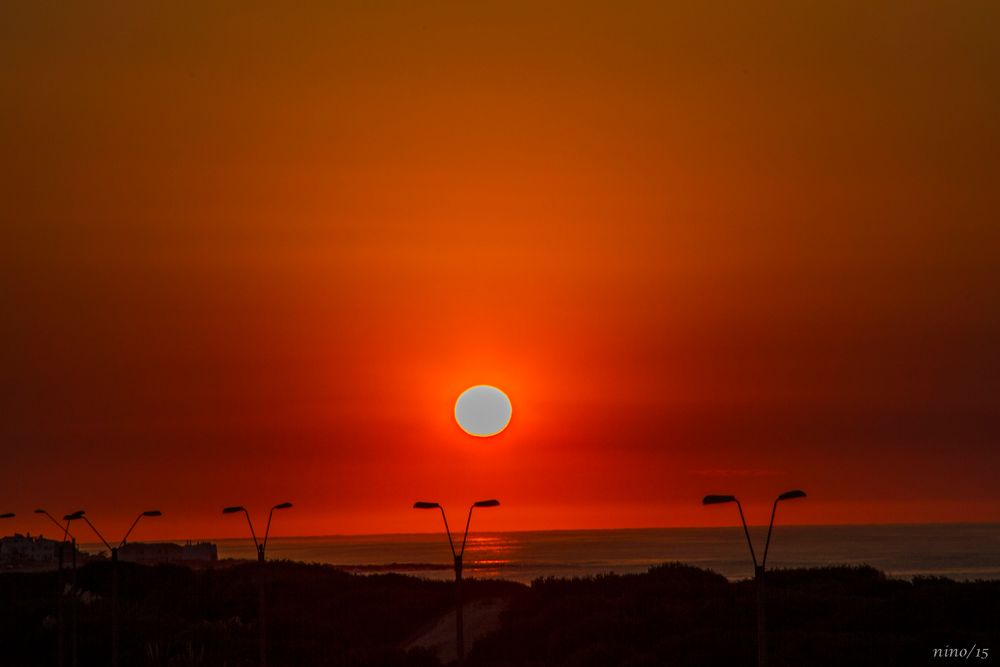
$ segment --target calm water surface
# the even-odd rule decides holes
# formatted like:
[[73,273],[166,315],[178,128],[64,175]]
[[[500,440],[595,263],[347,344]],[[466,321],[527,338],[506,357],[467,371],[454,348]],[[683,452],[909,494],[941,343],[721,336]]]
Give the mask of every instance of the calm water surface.
[[[541,577],[574,577],[610,572],[635,574],[661,562],[679,561],[716,571],[730,578],[750,577],[753,570],[741,528],[699,528],[481,533],[470,535],[465,560],[467,576],[501,578],[525,582]],[[799,526],[775,528],[768,560],[769,567],[805,567],[838,564],[869,564],[895,577],[935,575],[961,580],[983,578],[1000,580],[1000,524],[951,524],[945,525],[875,526]],[[270,538],[267,558],[331,564],[361,572],[392,571],[439,579],[452,578],[451,557],[444,533],[439,534]],[[252,558],[255,554],[249,540],[217,540],[220,558]],[[766,528],[750,529],[758,551],[762,549]]]

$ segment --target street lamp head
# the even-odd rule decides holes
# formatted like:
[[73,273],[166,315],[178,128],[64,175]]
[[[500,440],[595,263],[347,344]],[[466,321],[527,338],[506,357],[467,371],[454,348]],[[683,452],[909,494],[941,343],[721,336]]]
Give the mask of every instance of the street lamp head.
[[785,500],[801,498],[806,497],[806,492],[797,489],[784,492],[778,496],[777,500],[781,501]]
[[83,510],[79,510],[70,514],[64,515],[63,519],[67,521],[77,520],[83,517],[86,511]]
[[34,513],[39,514],[47,514],[46,510],[42,509],[36,509],[35,508]]
[[440,504],[435,502],[416,501],[413,506],[414,509],[436,509],[440,508]]
[[16,515],[13,513],[7,512],[9,513],[6,513],[0,514],[0,519],[12,518]]
[[496,507],[500,505],[499,501],[495,499],[490,499],[486,500],[475,502],[473,506],[479,508]]
[[732,495],[706,495],[702,501],[704,505],[720,504],[725,503],[734,502],[736,501],[736,497]]
[[143,512],[141,516],[148,517],[158,517],[162,516],[162,512],[158,510],[149,510]]
[[223,508],[222,513],[225,514],[229,514],[246,511],[243,506],[231,506]]
[[291,502],[283,502],[272,507],[274,508],[271,509],[277,510],[281,510],[291,508],[294,506]]

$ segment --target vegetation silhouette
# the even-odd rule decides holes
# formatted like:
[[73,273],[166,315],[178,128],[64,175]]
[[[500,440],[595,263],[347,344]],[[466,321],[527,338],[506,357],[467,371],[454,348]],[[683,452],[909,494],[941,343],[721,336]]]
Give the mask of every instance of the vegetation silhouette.
[[[257,666],[257,576],[265,576],[269,592],[269,663],[280,666],[309,667],[324,665],[428,667],[441,664],[429,650],[405,648],[453,608],[454,584],[395,574],[353,575],[329,566],[277,561],[261,567],[256,563],[223,563],[205,569],[120,562],[121,663],[136,667]],[[466,579],[464,592],[467,603],[500,598],[507,601],[494,633],[467,647],[466,665],[484,667],[710,665],[751,665],[756,657],[753,580],[731,582],[716,573],[681,564],[665,564],[638,575],[611,575],[574,579],[539,579],[529,586],[503,581]],[[933,664],[932,650],[945,645],[1000,647],[1000,581],[957,582],[940,578],[892,579],[869,567],[833,567],[804,570],[775,570],[768,574],[769,658],[772,665],[791,666]],[[52,595],[57,572],[0,573],[0,641],[4,666],[56,665],[55,607]],[[74,597],[80,608],[79,665],[107,665],[112,563],[95,561],[80,568]]]

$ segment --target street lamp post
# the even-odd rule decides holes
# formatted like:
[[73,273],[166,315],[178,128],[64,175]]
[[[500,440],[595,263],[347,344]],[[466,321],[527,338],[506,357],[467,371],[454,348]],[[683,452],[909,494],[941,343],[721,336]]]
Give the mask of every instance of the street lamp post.
[[757,641],[758,667],[766,667],[765,618],[765,586],[764,579],[767,556],[774,523],[775,513],[777,505],[780,501],[806,497],[805,492],[796,489],[782,493],[775,500],[773,504],[762,561],[758,564],[741,505],[738,499],[732,495],[708,495],[703,498],[703,505],[709,505],[736,502],[754,567],[754,576],[756,592],[757,612]]
[[[271,523],[274,511],[288,509],[293,507],[292,502],[282,502],[271,507],[269,513],[264,537],[262,542],[258,542],[249,513],[244,506],[230,506],[223,508],[222,514],[244,513],[248,523],[255,549],[258,564],[262,565],[265,561],[266,547]],[[266,630],[266,608],[264,574],[262,568],[258,575],[258,601],[259,605],[258,614],[259,636],[259,658],[261,667],[267,667]]]
[[69,531],[69,526],[72,521],[82,519],[85,514],[85,510],[79,510],[70,514],[64,515],[63,519],[65,522],[64,534],[60,549],[64,548],[67,536],[71,538],[71,557],[72,569],[71,590],[73,593],[73,602],[71,608],[71,661],[72,667],[77,667],[78,661],[78,608],[76,592],[77,584],[77,574],[76,569],[77,551],[76,540]]
[[118,571],[119,549],[125,545],[129,536],[140,520],[144,517],[162,517],[162,512],[158,510],[148,510],[138,514],[119,544],[115,547],[109,543],[86,516],[82,516],[83,519],[104,544],[110,553],[112,565],[112,592],[111,596],[112,636],[112,667],[119,667],[119,618],[118,609],[119,587]]
[[63,540],[59,544],[56,555],[57,559],[57,576],[56,580],[57,590],[57,663],[59,667],[64,667],[64,621],[63,588],[64,550],[65,539],[68,535],[75,543],[75,538],[68,530],[69,522],[64,526],[57,519],[44,509],[34,509],[35,514],[43,515],[51,521],[59,530],[64,532]]
[[412,507],[416,509],[439,509],[443,519],[449,543],[453,556],[456,587],[456,659],[459,666],[463,665],[464,655],[464,630],[462,592],[462,581],[463,559],[473,510],[478,507],[485,508],[499,506],[499,501],[495,499],[474,502],[470,507],[460,550],[456,551],[444,509],[439,503],[433,502],[417,501]]

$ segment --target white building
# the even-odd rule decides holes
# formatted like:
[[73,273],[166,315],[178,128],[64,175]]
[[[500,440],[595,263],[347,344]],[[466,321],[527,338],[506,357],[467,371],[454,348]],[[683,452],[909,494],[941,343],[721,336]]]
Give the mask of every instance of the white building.
[[[16,534],[0,538],[0,564],[7,566],[33,566],[56,565],[58,561],[59,548],[62,542],[58,540],[53,540],[38,536]],[[68,563],[71,558],[71,545],[66,542],[64,559]]]

